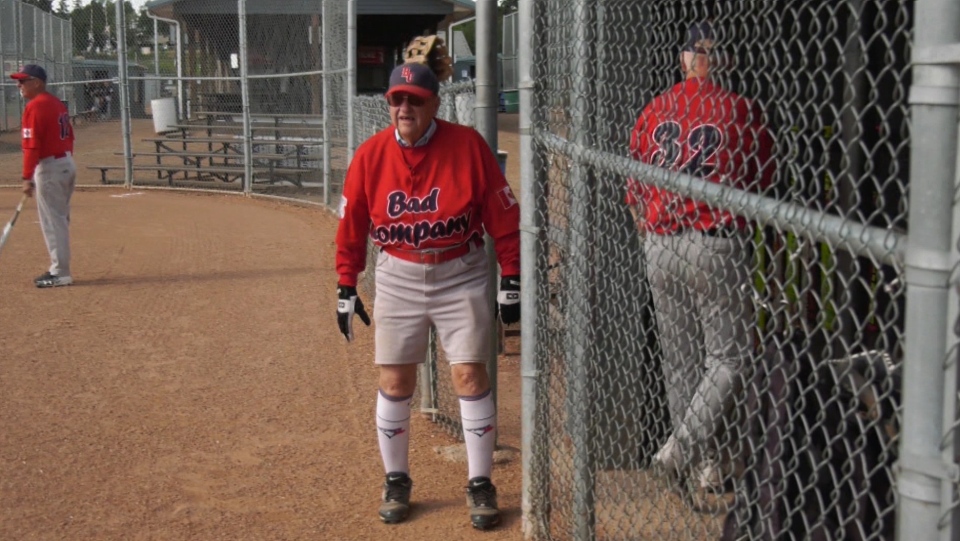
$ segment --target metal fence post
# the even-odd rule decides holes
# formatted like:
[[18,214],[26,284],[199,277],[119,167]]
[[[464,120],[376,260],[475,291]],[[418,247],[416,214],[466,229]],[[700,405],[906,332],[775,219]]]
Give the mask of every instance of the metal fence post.
[[132,187],[133,175],[133,161],[131,145],[132,130],[131,126],[129,96],[127,65],[126,30],[124,7],[124,2],[116,2],[116,19],[117,33],[119,93],[124,159],[125,185],[128,189]]
[[248,194],[252,192],[253,170],[252,129],[251,125],[248,66],[247,31],[246,0],[238,0],[239,49],[240,59],[240,79],[242,110],[243,136],[244,171],[243,191]]
[[945,387],[955,387],[956,381],[944,382],[944,364],[948,343],[956,340],[947,333],[948,287],[952,254],[951,225],[958,128],[957,121],[960,66],[938,57],[946,45],[960,41],[960,4],[951,0],[920,0],[916,3],[913,57],[913,85],[910,90],[912,129],[910,174],[909,239],[905,261],[907,290],[903,392],[903,416],[897,484],[899,494],[897,514],[897,538],[903,540],[950,539],[952,527],[942,522],[945,507],[951,505],[953,480],[958,472],[950,448],[940,451],[945,423],[952,422],[944,417]]
[[[476,63],[476,78],[475,82],[476,96],[474,117],[476,129],[484,138],[495,154],[498,148],[497,115],[499,80],[497,69],[497,0],[476,0]],[[497,353],[499,345],[499,337],[497,332],[491,332],[489,339],[490,345],[490,356],[487,361],[487,366],[494,403],[497,404]],[[498,275],[493,243],[489,236],[484,236],[489,268],[490,281],[494,284],[498,284]],[[497,287],[492,287],[490,303],[495,303]]]
[[542,516],[536,515],[546,495],[541,490],[543,473],[542,454],[544,450],[536,447],[535,434],[539,432],[537,425],[538,385],[540,375],[538,369],[538,326],[542,287],[545,282],[540,262],[542,245],[541,214],[538,209],[542,199],[542,188],[536,177],[539,163],[531,132],[534,108],[533,57],[535,44],[534,33],[534,0],[520,0],[519,5],[518,22],[519,26],[518,69],[520,151],[521,261],[521,329],[525,329],[521,343],[521,444],[522,470],[521,516],[523,538],[534,540],[545,538]]
[[356,7],[356,0],[347,0],[347,7],[347,105],[347,166],[351,162],[356,148],[356,140],[354,98],[356,94],[356,82],[357,70],[356,66],[357,30],[356,22],[357,18]]
[[[6,84],[6,80],[2,83],[0,83],[0,131],[5,131],[9,129],[7,113]],[[6,53],[4,46],[4,38],[3,23],[0,21],[0,66],[6,67],[5,59]],[[0,0],[0,12],[3,12],[3,2]]]
[[[592,190],[589,166],[579,155],[572,159],[570,174],[569,260],[566,264],[568,272],[564,286],[569,298],[565,354],[568,395],[566,399],[569,432],[572,443],[573,485],[573,536],[579,541],[588,541],[595,538],[594,480],[593,476],[591,430],[590,363],[595,341],[592,319],[593,260],[591,246],[592,204]],[[590,28],[593,13],[588,0],[576,0],[572,6],[574,13],[571,28],[572,55],[569,70],[571,77],[570,107],[572,140],[578,145],[586,147],[591,144],[591,117],[593,113],[592,74]]]
[[322,0],[321,10],[320,35],[318,39],[321,44],[322,66],[322,104],[323,138],[323,195],[324,203],[329,206],[331,202],[330,178],[331,174],[331,132],[330,127],[332,106],[330,107],[331,90],[330,85],[330,46],[326,41],[328,37],[328,19],[329,13],[327,0]]

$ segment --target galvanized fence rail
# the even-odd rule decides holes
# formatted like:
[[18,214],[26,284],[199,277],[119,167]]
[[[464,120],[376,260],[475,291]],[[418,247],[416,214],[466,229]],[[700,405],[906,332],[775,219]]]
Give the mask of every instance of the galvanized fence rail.
[[913,2],[776,0],[759,2],[535,0],[519,4],[523,247],[524,532],[529,539],[953,539],[957,534],[957,390],[955,336],[946,332],[956,317],[957,298],[948,284],[957,261],[956,179],[959,10],[955,3],[933,0]]

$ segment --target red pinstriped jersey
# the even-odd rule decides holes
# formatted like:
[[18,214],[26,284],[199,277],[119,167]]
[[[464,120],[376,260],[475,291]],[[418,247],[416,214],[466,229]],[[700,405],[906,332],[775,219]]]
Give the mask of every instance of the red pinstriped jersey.
[[21,130],[22,135],[23,161],[23,179],[31,179],[35,168],[41,159],[62,154],[68,151],[73,152],[74,135],[67,108],[59,98],[47,92],[42,92],[27,103],[23,114]]
[[376,134],[359,147],[348,169],[340,209],[341,218],[337,233],[336,266],[340,285],[355,286],[358,274],[365,269],[368,238],[380,246],[391,246],[405,250],[422,250],[454,247],[486,232],[492,237],[502,275],[519,275],[519,205],[501,171],[496,158],[485,140],[474,129],[436,119],[437,129],[426,145],[403,148],[395,138],[395,129],[391,127]]
[[[631,141],[631,155],[640,161],[747,190],[768,186],[773,169],[770,159],[773,142],[769,131],[763,126],[761,113],[752,101],[725,90],[706,80],[688,79],[651,101],[643,110],[634,128]],[[720,225],[743,221],[729,212],[712,208],[703,203],[686,198],[630,178],[626,198],[628,204],[639,206],[643,223],[647,231],[666,234],[689,228],[704,230]]]

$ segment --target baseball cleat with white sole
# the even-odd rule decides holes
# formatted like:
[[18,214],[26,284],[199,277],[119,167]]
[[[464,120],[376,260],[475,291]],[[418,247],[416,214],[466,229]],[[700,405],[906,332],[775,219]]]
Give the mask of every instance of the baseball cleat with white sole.
[[35,285],[39,288],[47,288],[67,286],[71,285],[73,281],[71,276],[62,276],[54,275],[48,272],[34,279]]
[[402,522],[408,517],[410,508],[410,499],[412,487],[412,481],[406,473],[398,472],[387,473],[383,488],[382,499],[379,511],[379,516],[384,523],[391,524]]
[[469,508],[471,523],[474,528],[481,530],[486,530],[494,527],[501,521],[496,496],[496,488],[488,477],[476,477],[469,480],[466,490],[467,504]]

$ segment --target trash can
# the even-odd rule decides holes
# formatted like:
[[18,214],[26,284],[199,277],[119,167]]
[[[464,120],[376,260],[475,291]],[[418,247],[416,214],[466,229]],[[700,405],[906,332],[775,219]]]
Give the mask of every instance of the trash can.
[[168,97],[151,100],[151,109],[155,133],[160,134],[174,130],[177,122],[176,100],[172,97]]
[[519,113],[519,90],[503,91],[503,112],[508,113]]

